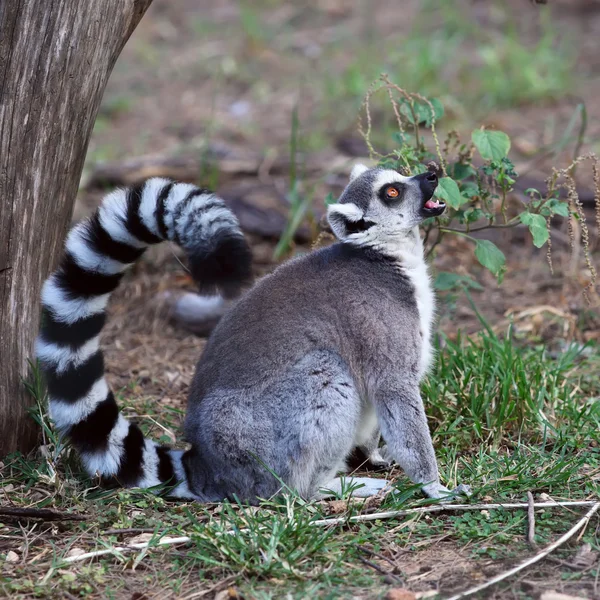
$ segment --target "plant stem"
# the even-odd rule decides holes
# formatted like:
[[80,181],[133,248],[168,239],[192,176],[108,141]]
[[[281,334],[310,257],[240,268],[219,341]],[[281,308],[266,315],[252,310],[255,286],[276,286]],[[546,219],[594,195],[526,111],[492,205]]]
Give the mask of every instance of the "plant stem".
[[419,132],[419,125],[416,113],[414,109],[414,102],[411,97],[409,104],[413,119],[413,125],[415,133],[415,144],[418,149],[421,149],[421,144]]
[[450,228],[440,228],[440,232],[441,231],[460,234],[464,235],[475,232],[487,229],[505,228],[509,228],[514,227],[520,223],[520,219],[514,219],[504,224],[490,224],[484,225],[471,229],[465,230],[461,230]]
[[[581,116],[581,123],[579,131],[576,145],[574,151],[573,161],[575,161],[579,155],[582,144],[583,145],[585,133],[587,128],[587,110],[585,105],[582,101],[578,106]],[[575,176],[576,164],[572,171],[573,178]]]
[[442,232],[446,233],[450,233],[461,236],[476,242],[477,240],[471,236],[469,235],[464,231],[446,228],[440,228],[439,231]]

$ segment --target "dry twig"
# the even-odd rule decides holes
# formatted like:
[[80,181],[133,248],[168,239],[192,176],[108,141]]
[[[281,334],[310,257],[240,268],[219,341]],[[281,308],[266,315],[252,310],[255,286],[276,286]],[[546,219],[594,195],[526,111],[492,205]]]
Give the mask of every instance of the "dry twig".
[[[328,519],[316,520],[311,523],[315,526],[324,526],[387,519],[415,514],[460,511],[501,509],[527,509],[529,505],[526,503],[494,503],[492,504],[445,504],[402,510],[391,511],[359,515],[347,518],[343,517]],[[535,508],[569,507],[586,506],[592,506],[597,503],[593,501],[568,501],[566,502],[542,502],[533,504]]]
[[102,550],[94,551],[75,556],[65,558],[64,563],[72,563],[109,554],[113,554],[127,552],[134,550],[143,550],[150,547],[172,545],[191,542],[191,538],[188,536],[181,536],[179,537],[165,537],[156,541],[135,543],[125,546],[107,548]]
[[535,516],[534,499],[532,494],[529,490],[527,493],[528,503],[528,528],[527,539],[529,544],[532,549],[537,549],[537,544],[535,541]]
[[67,513],[49,509],[23,508],[17,507],[0,507],[0,520],[3,520],[3,517],[10,520],[21,519],[36,519],[46,521],[82,521],[87,520],[87,516],[74,513]]
[[575,525],[556,541],[546,547],[542,551],[511,569],[498,575],[495,577],[481,584],[448,598],[447,600],[459,600],[465,597],[479,592],[506,579],[532,565],[540,561],[567,541],[580,530],[585,527],[593,515],[597,512],[600,507],[600,502],[595,502],[588,512]]
[[388,583],[393,584],[398,584],[402,583],[402,579],[394,574],[390,571],[388,571],[379,565],[373,562],[368,560],[361,556],[358,556],[359,560],[364,564],[375,570],[384,576],[384,580]]

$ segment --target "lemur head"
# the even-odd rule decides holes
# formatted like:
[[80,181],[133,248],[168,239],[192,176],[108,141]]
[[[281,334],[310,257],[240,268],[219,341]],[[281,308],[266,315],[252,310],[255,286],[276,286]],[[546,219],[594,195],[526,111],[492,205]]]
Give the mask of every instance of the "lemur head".
[[432,197],[438,182],[436,174],[429,171],[416,176],[406,177],[394,170],[379,168],[368,168],[363,165],[356,165],[352,171],[349,184],[344,190],[337,203],[329,206],[328,213],[328,221],[334,233],[340,240],[357,245],[392,244],[412,235],[412,230],[426,218],[441,215],[445,209],[445,203]]

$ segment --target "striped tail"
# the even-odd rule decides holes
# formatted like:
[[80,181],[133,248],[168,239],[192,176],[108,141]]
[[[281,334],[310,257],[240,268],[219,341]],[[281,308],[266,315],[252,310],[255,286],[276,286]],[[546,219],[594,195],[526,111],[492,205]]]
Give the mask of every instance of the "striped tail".
[[45,282],[42,293],[42,324],[36,347],[36,354],[45,375],[48,387],[50,413],[60,434],[68,436],[79,452],[88,474],[116,480],[125,487],[149,487],[170,482],[174,487],[172,495],[180,497],[194,497],[188,486],[182,462],[182,451],[170,450],[144,438],[140,429],[121,415],[105,379],[103,354],[99,347],[99,337],[106,318],[105,310],[111,293],[116,289],[126,269],[140,257],[148,246],[167,240],[175,242],[186,251],[193,276],[203,293],[218,293],[231,298],[250,280],[251,255],[236,218],[217,196],[195,186],[154,178],[139,186],[109,194],[91,218],[76,225],[69,233],[60,266]]

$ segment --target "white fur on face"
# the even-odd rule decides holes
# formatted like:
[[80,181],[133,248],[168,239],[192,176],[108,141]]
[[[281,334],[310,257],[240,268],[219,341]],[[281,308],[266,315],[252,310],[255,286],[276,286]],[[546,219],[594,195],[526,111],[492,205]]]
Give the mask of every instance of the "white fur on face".
[[[415,245],[411,230],[423,220],[420,213],[422,201],[422,193],[419,183],[412,177],[408,177],[389,169],[369,169],[363,165],[356,165],[352,171],[350,183],[341,197],[342,202],[330,205],[328,209],[328,220],[335,235],[341,240],[357,245],[365,245],[379,247],[382,251],[384,246],[406,245],[403,241],[408,241],[410,245]],[[380,190],[389,184],[398,184],[404,188],[402,200],[394,205],[388,205],[380,199]],[[363,219],[369,223],[369,227],[364,231],[349,233],[347,225]]]
[[359,207],[352,203],[348,203],[338,204],[333,204],[328,207],[327,217],[333,232],[339,240],[345,241],[348,238],[346,224],[348,221],[353,222],[358,222],[364,217],[363,212]]
[[[369,239],[378,236],[382,242],[388,240],[395,243],[399,238],[410,237],[410,232],[423,220],[420,212],[423,197],[419,182],[412,177],[405,177],[395,170],[376,170],[370,186],[371,190],[368,206],[364,212],[363,218],[376,224],[369,231]],[[404,193],[400,202],[394,205],[388,205],[382,201],[379,194],[381,189],[392,184],[398,184],[404,188]]]
[[400,183],[405,183],[410,182],[412,178],[404,176],[397,172],[393,170],[381,170],[377,175],[374,182],[373,187],[376,192],[383,186],[387,184]]

